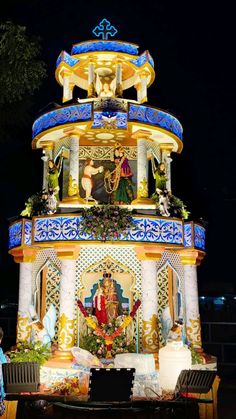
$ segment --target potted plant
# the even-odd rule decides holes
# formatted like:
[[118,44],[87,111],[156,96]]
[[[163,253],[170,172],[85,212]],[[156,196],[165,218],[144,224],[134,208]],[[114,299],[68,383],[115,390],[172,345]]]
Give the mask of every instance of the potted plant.
[[2,365],[5,390],[8,393],[30,392],[34,391],[38,391],[39,386],[40,382],[40,366],[49,358],[51,353],[50,348],[46,345],[42,345],[38,343],[33,344],[23,343],[19,343],[15,349],[7,353],[8,357],[9,357],[11,362]]

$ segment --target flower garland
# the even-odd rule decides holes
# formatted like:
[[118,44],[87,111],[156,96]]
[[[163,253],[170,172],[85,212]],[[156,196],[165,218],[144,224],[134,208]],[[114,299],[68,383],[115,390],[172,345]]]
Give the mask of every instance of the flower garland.
[[80,228],[82,232],[93,236],[95,239],[103,241],[110,240],[118,240],[121,234],[125,234],[127,230],[134,227],[134,223],[131,214],[129,210],[125,208],[121,208],[117,206],[109,205],[104,205],[102,206],[94,206],[88,209],[84,209],[82,212],[82,219],[80,224]]
[[130,315],[125,316],[125,317],[121,325],[115,330],[110,333],[109,334],[109,330],[106,330],[106,325],[104,325],[103,329],[101,326],[97,325],[95,321],[93,319],[87,312],[82,303],[81,300],[77,300],[77,304],[86,321],[88,327],[92,329],[96,335],[96,336],[100,337],[104,339],[108,356],[109,358],[112,347],[114,341],[117,337],[121,336],[124,331],[129,325],[135,316],[137,311],[141,304],[141,301],[139,300],[136,301],[130,314]]

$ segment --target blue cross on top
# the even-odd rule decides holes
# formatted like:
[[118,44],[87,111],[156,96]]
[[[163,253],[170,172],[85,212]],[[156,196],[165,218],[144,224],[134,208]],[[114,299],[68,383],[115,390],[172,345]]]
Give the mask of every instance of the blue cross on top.
[[116,28],[113,26],[111,26],[110,22],[106,19],[104,18],[92,31],[95,36],[98,37],[102,36],[103,41],[108,39],[108,36],[114,37],[117,32],[118,32]]

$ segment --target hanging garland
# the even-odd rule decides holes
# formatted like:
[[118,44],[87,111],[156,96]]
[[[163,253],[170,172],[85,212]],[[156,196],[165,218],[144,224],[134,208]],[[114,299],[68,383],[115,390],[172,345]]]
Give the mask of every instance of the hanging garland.
[[114,342],[116,338],[122,337],[123,332],[129,325],[134,318],[141,303],[139,299],[136,301],[130,314],[125,316],[123,321],[120,326],[114,329],[110,328],[105,325],[102,326],[98,325],[88,313],[82,303],[78,298],[77,303],[78,307],[84,317],[88,327],[93,330],[95,337],[96,335],[96,340],[100,340],[97,338],[101,338],[104,340],[106,352],[106,356],[109,358],[111,354],[112,348]]
[[89,235],[92,235],[95,239],[103,241],[110,240],[115,240],[119,239],[120,235],[127,233],[125,232],[135,226],[132,218],[131,213],[128,209],[116,206],[106,205],[101,206],[94,206],[90,208],[82,210],[82,219],[80,225],[81,231]]

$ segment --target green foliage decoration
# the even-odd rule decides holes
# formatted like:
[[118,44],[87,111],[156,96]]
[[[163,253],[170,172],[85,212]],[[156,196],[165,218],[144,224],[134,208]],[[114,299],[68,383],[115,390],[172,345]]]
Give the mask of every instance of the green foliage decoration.
[[26,203],[25,204],[25,208],[21,213],[20,215],[24,217],[31,217],[34,215],[42,215],[47,213],[47,194],[45,190],[38,192],[29,197]]
[[[190,214],[191,213],[187,210],[186,206],[183,201],[179,198],[175,196],[170,194],[169,197],[169,204],[168,211],[170,212],[170,216],[173,217],[179,217],[184,219],[187,220]],[[159,205],[159,197],[157,193],[153,193],[155,194],[152,194],[152,198],[156,204],[157,208],[157,214],[160,215],[162,215],[161,214],[158,207]]]
[[7,353],[8,357],[10,358],[11,362],[37,362],[41,365],[42,365],[48,360],[51,355],[51,351],[49,346],[47,345],[42,345],[39,343],[19,343],[16,348],[16,349]]
[[117,206],[109,205],[104,205],[102,206],[94,206],[88,209],[87,208],[82,211],[82,218],[80,228],[82,232],[93,236],[95,239],[103,241],[110,240],[117,240],[121,234],[125,234],[127,230],[135,226],[131,214],[131,212],[125,208],[121,208]]

